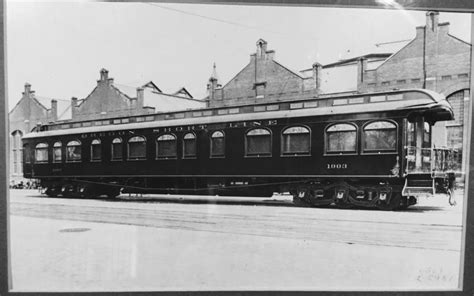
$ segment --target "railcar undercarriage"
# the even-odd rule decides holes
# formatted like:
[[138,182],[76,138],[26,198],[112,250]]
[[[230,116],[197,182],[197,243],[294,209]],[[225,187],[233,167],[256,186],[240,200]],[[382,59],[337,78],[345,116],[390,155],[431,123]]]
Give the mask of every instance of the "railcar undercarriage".
[[[417,198],[420,194],[406,195],[406,178],[381,179],[346,179],[322,178],[310,180],[287,179],[283,180],[251,178],[134,178],[104,178],[100,179],[84,178],[78,178],[68,179],[62,178],[42,180],[42,186],[46,189],[44,193],[51,197],[60,196],[70,198],[87,198],[103,196],[114,198],[122,193],[157,194],[176,194],[240,196],[271,197],[275,192],[280,193],[289,192],[293,197],[293,201],[296,206],[311,207],[319,207],[334,206],[340,208],[372,208],[382,210],[403,210],[417,203]],[[436,178],[434,182],[433,193],[442,193],[447,194],[451,203],[454,175],[449,178]]]

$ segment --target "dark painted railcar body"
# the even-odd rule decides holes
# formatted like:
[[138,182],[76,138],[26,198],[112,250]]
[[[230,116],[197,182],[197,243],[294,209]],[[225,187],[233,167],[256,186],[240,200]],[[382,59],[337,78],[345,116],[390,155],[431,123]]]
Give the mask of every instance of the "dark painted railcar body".
[[[133,118],[110,120],[109,124],[97,126],[92,123],[76,123],[65,129],[58,125],[46,126],[24,137],[24,177],[40,179],[48,195],[81,196],[105,194],[114,196],[121,192],[142,192],[270,196],[275,192],[291,191],[296,202],[313,205],[337,204],[345,207],[353,205],[386,209],[405,207],[414,203],[417,196],[438,191],[449,193],[453,185],[453,169],[447,156],[453,154],[446,149],[434,151],[431,142],[431,126],[439,121],[452,119],[452,110],[442,96],[426,91],[411,90],[353,96],[340,96],[274,104],[198,110],[156,115],[152,120]],[[75,148],[68,143],[76,143],[80,150],[80,160],[69,160],[67,154]],[[369,141],[384,141],[380,149],[366,148],[374,144]],[[134,158],[136,151],[144,152],[143,157]],[[121,149],[114,151],[114,147],[120,144]]]

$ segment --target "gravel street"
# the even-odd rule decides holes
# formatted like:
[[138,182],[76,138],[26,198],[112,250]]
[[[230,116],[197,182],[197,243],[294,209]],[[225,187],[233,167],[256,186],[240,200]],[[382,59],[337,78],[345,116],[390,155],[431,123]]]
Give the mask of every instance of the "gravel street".
[[165,195],[121,196],[117,199],[97,199],[93,200],[48,198],[33,190],[10,190],[11,259],[13,291],[88,291],[205,290],[337,290],[358,289],[381,290],[456,289],[458,285],[462,229],[462,193],[458,191],[458,206],[450,207],[445,197],[422,199],[418,205],[401,212],[386,212],[371,210],[346,210],[330,208],[302,208],[293,206],[289,196],[275,196],[267,199],[199,196],[182,197]]

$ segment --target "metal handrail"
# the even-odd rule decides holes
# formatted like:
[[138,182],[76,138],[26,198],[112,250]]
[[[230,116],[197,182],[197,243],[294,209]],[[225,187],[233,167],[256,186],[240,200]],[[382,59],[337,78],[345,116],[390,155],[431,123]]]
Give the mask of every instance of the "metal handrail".
[[[430,173],[434,174],[460,171],[461,158],[461,154],[459,150],[454,148],[439,147],[425,148],[410,146],[406,146],[406,173]],[[421,157],[420,163],[417,166],[416,159],[417,155]]]

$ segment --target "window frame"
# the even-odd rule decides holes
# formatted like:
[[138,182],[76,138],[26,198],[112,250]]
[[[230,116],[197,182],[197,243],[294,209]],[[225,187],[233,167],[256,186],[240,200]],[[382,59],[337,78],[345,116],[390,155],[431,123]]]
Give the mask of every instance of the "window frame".
[[[56,141],[55,143],[54,141],[52,152],[52,162],[55,163],[62,163],[64,158],[63,157],[63,146],[61,141]],[[56,160],[55,155],[55,151],[58,150],[60,151],[60,159],[58,160]],[[57,145],[58,144],[60,145]]]
[[[327,125],[324,130],[324,156],[331,156],[352,155],[358,155],[359,153],[359,142],[360,144],[359,128],[357,124],[353,122],[347,122],[343,121],[345,122],[334,122]],[[340,124],[344,124],[353,126],[356,129],[352,132],[355,132],[355,150],[353,151],[328,151],[329,145],[328,129],[332,127]]]
[[[197,144],[197,135],[193,132],[186,132],[182,137],[182,158],[185,159],[196,159],[197,157],[197,149],[198,145]],[[195,153],[194,155],[186,155],[185,150],[185,142],[189,139],[185,139],[186,135],[188,135],[190,134],[194,136],[193,141],[194,139]]]
[[[361,129],[361,155],[369,155],[390,154],[397,154],[398,152],[399,138],[399,126],[397,122],[389,119],[379,119],[375,120],[372,120],[365,123],[364,124]],[[376,122],[385,122],[393,124],[395,127],[395,148],[393,149],[386,149],[368,150],[364,148],[364,145],[366,137],[365,130],[367,126]],[[388,130],[386,129],[379,129],[382,130]]]
[[[24,152],[23,155],[23,162],[26,164],[30,164],[32,163],[32,159],[31,155],[30,144],[28,143],[26,143],[22,145],[22,148]],[[34,158],[34,155],[33,156]]]
[[[49,144],[46,142],[40,142],[35,145],[34,152],[34,163],[37,164],[45,164],[49,163]],[[37,151],[40,150],[47,152],[46,153],[46,159],[41,161],[38,161],[37,158]],[[37,147],[41,145],[45,145],[45,147]]]
[[[177,159],[178,155],[178,150],[177,143],[178,145],[177,137],[175,134],[171,133],[163,133],[158,136],[155,141],[155,158],[156,160],[160,160]],[[171,136],[175,139],[171,140],[161,140],[161,142],[163,142],[170,141],[168,142],[174,141],[174,155],[170,156],[160,156],[158,152],[159,143],[160,141],[159,139],[164,136],[168,136],[167,135]]]
[[[82,142],[79,140],[74,139],[76,140],[71,140],[67,142],[66,147],[66,152],[69,147],[79,147],[81,148],[80,158],[78,159],[69,159],[68,154],[67,152],[66,155],[66,161],[67,163],[71,163],[82,162],[83,157],[82,156]],[[72,142],[76,142],[79,144],[77,145],[68,145]]]
[[[99,138],[95,138],[91,141],[90,146],[90,161],[93,162],[101,162],[102,160],[102,142]],[[99,156],[98,158],[94,158],[93,148],[94,145],[98,145],[100,150]]]
[[[147,139],[145,136],[139,135],[134,135],[128,139],[127,142],[127,161],[139,161],[146,160],[147,158]],[[135,138],[141,138],[144,140],[139,142],[144,142],[145,147],[144,156],[137,157],[133,158],[130,157],[130,150],[131,152],[130,146],[131,140]]]
[[[304,157],[311,156],[312,146],[312,130],[309,126],[305,125],[298,124],[296,125],[292,125],[286,126],[281,130],[280,139],[281,144],[280,147],[280,157]],[[284,139],[283,141],[284,133],[285,131],[291,128],[297,128],[295,127],[300,127],[304,128],[308,130],[309,140],[309,145],[308,150],[307,152],[303,152],[285,153],[284,150]],[[300,134],[307,134],[305,133],[297,133]]]
[[[249,129],[248,128],[245,132],[244,137],[244,157],[249,158],[259,158],[272,157],[273,153],[273,134],[271,130],[271,129],[264,127],[254,127]],[[267,131],[269,134],[268,133],[270,144],[270,149],[269,153],[261,154],[249,154],[248,151],[248,145],[247,147],[249,134],[252,131],[257,130],[261,130],[259,129]]]
[[[225,158],[226,146],[226,135],[224,131],[222,130],[213,130],[209,137],[210,144],[209,147],[209,157],[212,158]],[[212,153],[213,149],[213,135],[218,132],[222,133],[223,143],[223,154],[221,155],[215,155]]]
[[[117,138],[113,138],[111,142],[111,161],[123,161],[124,157],[123,156],[124,153],[123,148],[123,144],[124,142],[122,138],[120,137],[115,137]],[[118,143],[114,143],[115,139],[116,141],[118,139],[120,141],[119,143],[121,146],[121,153],[120,158],[116,157],[114,157],[114,144],[118,144]]]

